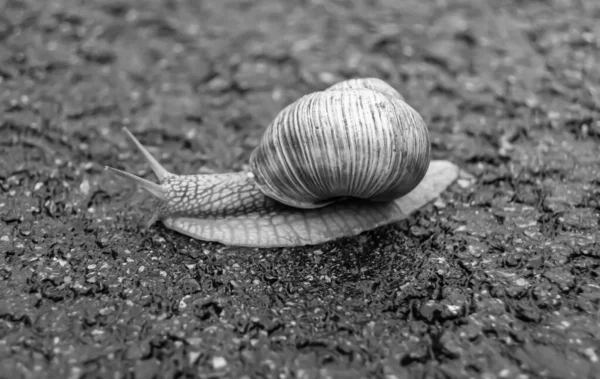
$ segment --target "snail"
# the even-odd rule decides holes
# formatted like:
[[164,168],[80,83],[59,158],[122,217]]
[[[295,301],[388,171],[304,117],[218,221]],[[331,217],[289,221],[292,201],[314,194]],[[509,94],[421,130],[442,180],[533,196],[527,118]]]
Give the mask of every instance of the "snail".
[[167,171],[127,129],[123,129],[150,165],[160,184],[111,167],[106,168],[140,186],[160,201],[149,225],[159,220],[168,228],[197,239],[232,245],[255,247],[275,247],[313,245],[353,235],[401,220],[439,196],[459,175],[459,168],[449,161],[439,160],[430,161],[430,144],[428,130],[422,118],[395,89],[380,79],[362,78],[343,81],[321,91],[307,94],[283,109],[268,126],[258,147],[251,153],[248,172],[189,175],[176,175]]

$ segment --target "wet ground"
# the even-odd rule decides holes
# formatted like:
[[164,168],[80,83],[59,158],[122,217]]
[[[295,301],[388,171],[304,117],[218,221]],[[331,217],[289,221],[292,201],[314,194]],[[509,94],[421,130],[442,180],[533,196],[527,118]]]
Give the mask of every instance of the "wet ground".
[[[515,1],[262,1],[126,0],[75,1],[0,0],[0,377],[7,378],[295,377],[300,378],[595,378],[600,377],[600,64],[600,2],[593,0]],[[153,209],[150,197],[102,171],[109,164],[152,179],[149,168],[119,130],[126,124],[173,173],[240,170],[267,124],[288,102],[348,77],[378,76],[396,87],[428,122],[435,159],[450,159],[476,176],[474,186],[453,185],[440,199],[400,224],[311,248],[261,250],[236,248],[192,240],[157,225],[146,231],[139,226]]]

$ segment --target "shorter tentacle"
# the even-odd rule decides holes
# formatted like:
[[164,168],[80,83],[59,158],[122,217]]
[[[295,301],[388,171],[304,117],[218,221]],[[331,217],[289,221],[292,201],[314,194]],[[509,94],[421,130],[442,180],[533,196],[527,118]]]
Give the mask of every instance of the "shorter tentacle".
[[135,184],[139,186],[161,200],[167,200],[167,189],[159,184],[150,181],[127,172],[113,168],[114,167],[105,166],[105,170],[108,170],[114,174],[121,177],[126,179]]

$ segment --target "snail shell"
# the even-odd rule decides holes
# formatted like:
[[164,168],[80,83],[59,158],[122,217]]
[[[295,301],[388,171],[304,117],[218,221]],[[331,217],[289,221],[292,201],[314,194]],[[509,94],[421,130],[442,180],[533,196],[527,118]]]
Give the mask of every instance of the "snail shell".
[[400,197],[413,190],[426,174],[430,160],[430,143],[426,124],[418,113],[404,101],[398,92],[381,80],[367,79],[356,79],[339,83],[326,90],[305,95],[282,110],[267,128],[258,147],[251,154],[250,167],[259,188],[266,195],[282,203],[299,208],[318,208],[339,200],[351,197],[376,201],[389,201]]

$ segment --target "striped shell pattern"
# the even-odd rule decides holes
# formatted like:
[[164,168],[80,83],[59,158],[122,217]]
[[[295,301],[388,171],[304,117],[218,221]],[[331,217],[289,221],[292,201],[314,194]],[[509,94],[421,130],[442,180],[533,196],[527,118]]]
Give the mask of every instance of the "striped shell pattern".
[[343,81],[323,91],[312,93],[304,96],[282,110],[267,128],[259,145],[250,156],[250,166],[257,185],[264,194],[284,204],[300,208],[319,208],[340,199],[351,198],[368,199],[374,201],[388,201],[401,197],[415,188],[424,177],[430,163],[430,145],[427,127],[418,112],[408,105],[397,91],[382,80],[370,78]]

